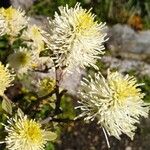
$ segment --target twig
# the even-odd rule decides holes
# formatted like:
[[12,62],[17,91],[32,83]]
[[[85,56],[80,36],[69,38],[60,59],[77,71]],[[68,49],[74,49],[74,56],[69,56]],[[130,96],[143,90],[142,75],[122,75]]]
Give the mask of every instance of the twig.
[[56,83],[56,94],[55,92],[56,96],[56,105],[54,113],[56,115],[61,113],[62,112],[60,108],[60,106],[62,94],[61,95],[59,89],[59,85],[61,78],[61,72],[59,68],[60,67],[56,67],[55,69]]
[[51,121],[59,123],[66,123],[79,121],[83,120],[80,118],[76,119],[64,118],[58,118],[48,117],[42,121],[41,120],[41,124],[46,124],[50,122]]
[[46,64],[45,69],[42,70],[38,69],[34,69],[35,72],[48,73],[50,69],[51,69],[55,66],[48,67]]

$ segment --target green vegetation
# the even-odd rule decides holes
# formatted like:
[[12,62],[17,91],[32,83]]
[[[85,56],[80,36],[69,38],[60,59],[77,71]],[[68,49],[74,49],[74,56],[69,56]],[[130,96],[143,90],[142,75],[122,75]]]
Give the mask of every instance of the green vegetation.
[[53,16],[54,12],[57,10],[58,6],[59,6],[63,5],[64,7],[67,3],[69,6],[73,6],[78,2],[80,2],[81,3],[83,7],[88,8],[88,9],[92,7],[93,8],[93,12],[97,15],[97,19],[100,21],[106,22],[110,24],[122,23],[126,23],[132,26],[133,28],[138,29],[149,29],[150,27],[150,1],[148,0],[142,0],[144,1],[138,0],[77,0],[37,0],[30,10],[27,12],[31,15],[36,15]]

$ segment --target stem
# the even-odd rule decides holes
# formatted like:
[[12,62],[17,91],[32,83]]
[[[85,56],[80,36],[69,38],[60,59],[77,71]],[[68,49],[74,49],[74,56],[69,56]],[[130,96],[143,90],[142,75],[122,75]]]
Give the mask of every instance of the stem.
[[61,78],[61,73],[59,69],[59,67],[54,68],[57,70],[55,70],[56,82],[56,94],[55,92],[56,96],[56,105],[54,113],[56,115],[61,113],[62,112],[60,108],[61,99],[62,95],[60,95],[59,86],[59,85]]
[[58,118],[48,117],[42,121],[41,120],[41,124],[46,124],[50,122],[51,121],[59,123],[65,123],[72,122],[81,121],[81,118],[74,120],[76,119],[64,118]]
[[56,72],[55,70],[56,82],[56,94],[55,92],[56,96],[56,105],[55,109],[54,114],[57,115],[63,112],[62,111],[60,108],[61,100],[61,99],[65,92],[66,94],[67,90],[63,90],[60,92],[59,88],[61,80],[62,80],[62,71],[59,67],[55,67]]
[[44,70],[34,69],[35,72],[48,73],[50,69],[52,69],[53,66],[49,67],[47,66],[46,65]]

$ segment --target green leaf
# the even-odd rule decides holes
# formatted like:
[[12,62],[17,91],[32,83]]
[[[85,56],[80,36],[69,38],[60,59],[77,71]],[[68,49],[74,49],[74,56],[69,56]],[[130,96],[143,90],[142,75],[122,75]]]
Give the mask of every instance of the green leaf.
[[46,149],[44,150],[55,150],[54,144],[50,142],[49,141],[46,145]]
[[2,103],[2,107],[7,113],[12,114],[12,107],[11,103],[9,99],[5,97],[3,97]]
[[52,102],[51,104],[50,102],[50,106],[54,109],[56,106],[56,104]]
[[57,138],[57,134],[53,132],[49,131],[45,131],[46,133],[45,132],[45,137],[48,141],[52,141],[56,139]]

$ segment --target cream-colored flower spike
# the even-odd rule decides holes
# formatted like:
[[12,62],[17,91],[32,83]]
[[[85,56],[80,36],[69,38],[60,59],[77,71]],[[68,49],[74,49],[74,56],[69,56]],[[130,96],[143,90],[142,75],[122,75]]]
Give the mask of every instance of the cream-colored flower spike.
[[3,22],[0,22],[0,23],[5,25],[3,25],[5,28],[5,34],[7,34],[13,37],[18,35],[21,29],[22,30],[27,24],[27,20],[28,20],[26,16],[25,18],[25,12],[20,10],[21,9],[16,10],[15,8],[11,7],[10,7],[6,9],[2,8],[0,8],[0,20],[3,20]]
[[79,67],[83,68],[89,66],[97,67],[95,64],[96,60],[100,58],[100,55],[104,53],[103,50],[104,49],[103,42],[105,42],[106,33],[104,33],[105,24],[101,23],[100,24],[96,21],[95,20],[95,15],[91,13],[91,10],[87,10],[82,8],[79,3],[77,3],[74,8],[68,8],[67,4],[66,7],[59,7],[60,14],[56,13],[55,12],[55,16],[54,20],[49,21],[50,25],[49,38],[47,38],[47,43],[49,44],[49,48],[54,52],[54,56],[56,57],[57,63],[61,66],[67,66],[67,69],[70,70],[73,68]]
[[43,130],[40,123],[36,122],[35,120],[29,119],[28,119],[26,115],[19,115],[17,116],[8,120],[8,125],[4,125],[5,127],[5,129],[8,134],[6,138],[5,137],[6,148],[9,150],[45,150],[45,144],[49,141],[55,140],[57,136],[56,134],[50,131]]
[[2,65],[1,61],[0,63],[0,96],[3,96],[4,92],[6,89],[7,88],[11,86],[12,84],[11,83],[14,79],[14,75],[11,74],[8,69],[8,65],[7,64],[5,68],[4,65]]
[[38,59],[36,54],[35,54],[31,51],[26,48],[22,47],[20,47],[18,51],[17,49],[12,55],[11,53],[8,57],[8,62],[10,66],[10,67],[14,68],[15,72],[20,74],[27,73],[28,70],[32,70],[35,66],[36,68],[37,61]]
[[6,30],[6,24],[5,23],[4,18],[0,13],[0,36],[4,35]]
[[105,129],[110,136],[114,136],[118,139],[120,139],[120,135],[123,133],[127,135],[132,139],[133,139],[135,132],[136,128],[135,124],[139,122],[139,118],[140,116],[144,117],[148,117],[148,111],[149,109],[142,99],[144,96],[139,87],[139,85],[134,77],[128,75],[124,76],[121,74],[117,72],[108,72],[107,79],[106,79],[99,73],[95,74],[95,76],[93,79],[90,75],[88,79],[84,78],[81,84],[81,90],[79,91],[81,99],[79,102],[80,104],[79,108],[82,110],[81,117],[85,117],[85,120],[89,120],[92,121],[96,118],[98,120],[98,124],[101,124],[101,127]]

